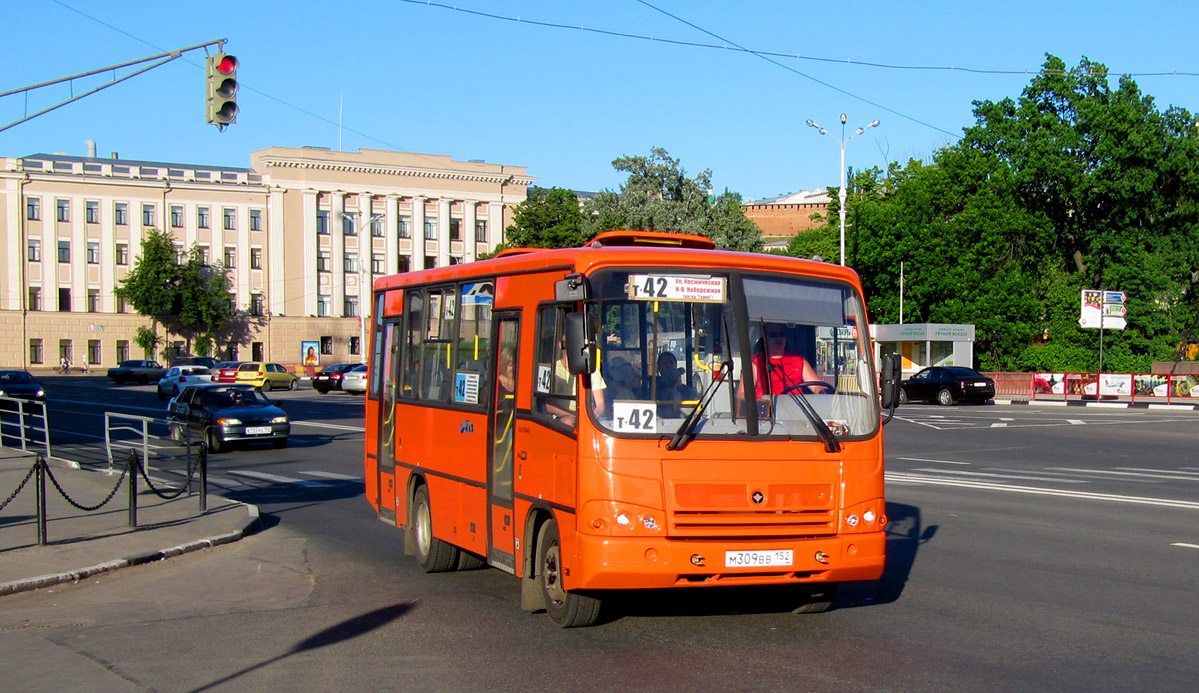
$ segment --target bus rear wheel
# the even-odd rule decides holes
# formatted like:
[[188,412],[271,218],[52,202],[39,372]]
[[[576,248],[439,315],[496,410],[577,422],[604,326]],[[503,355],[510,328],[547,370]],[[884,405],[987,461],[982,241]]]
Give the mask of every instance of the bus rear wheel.
[[546,611],[552,622],[563,628],[591,626],[598,619],[600,611],[600,600],[591,596],[565,590],[562,583],[563,573],[559,532],[555,520],[549,520],[541,528],[538,535],[537,579],[544,597]]
[[431,507],[427,487],[423,485],[417,488],[414,494],[411,524],[416,537],[416,554],[419,565],[426,572],[442,572],[457,569],[459,557],[459,549],[433,536],[431,518]]

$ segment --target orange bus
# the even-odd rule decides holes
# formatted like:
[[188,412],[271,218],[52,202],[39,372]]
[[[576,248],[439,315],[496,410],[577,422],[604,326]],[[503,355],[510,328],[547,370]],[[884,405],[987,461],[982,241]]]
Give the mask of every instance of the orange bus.
[[717,251],[704,236],[612,230],[579,249],[510,249],[489,260],[380,278],[374,284],[366,417],[365,492],[381,520],[403,529],[405,550],[428,572],[494,566],[522,580],[522,609],[545,612],[560,627],[594,624],[606,592],[643,588],[790,585],[796,612],[828,609],[839,582],[877,579],[884,569],[885,518],[881,405],[894,406],[896,382],[893,359],[883,359],[885,376],[877,380],[860,283],[852,269],[774,255]]

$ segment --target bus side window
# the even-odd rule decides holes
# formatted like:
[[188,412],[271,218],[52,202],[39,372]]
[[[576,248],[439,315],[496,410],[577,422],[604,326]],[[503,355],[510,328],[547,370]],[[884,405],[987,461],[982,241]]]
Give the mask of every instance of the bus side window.
[[544,306],[538,310],[536,330],[536,358],[534,378],[535,410],[565,425],[573,427],[577,421],[577,377],[571,375],[565,361],[565,354],[562,342],[562,310],[553,306]]

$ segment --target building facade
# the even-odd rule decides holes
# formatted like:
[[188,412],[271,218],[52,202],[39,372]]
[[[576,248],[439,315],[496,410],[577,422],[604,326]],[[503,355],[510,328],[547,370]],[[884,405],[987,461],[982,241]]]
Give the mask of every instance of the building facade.
[[[452,159],[446,156],[372,150],[341,152],[324,149],[273,147],[253,152],[249,169],[48,154],[0,159],[0,245],[9,260],[0,264],[0,365],[27,368],[54,367],[65,356],[76,366],[107,367],[125,359],[145,357],[134,341],[138,328],[151,324],[113,293],[137,262],[142,241],[151,228],[170,232],[181,257],[195,246],[210,265],[225,270],[231,285],[229,300],[238,317],[231,333],[219,336],[217,357],[300,363],[302,341],[319,343],[322,363],[362,359],[373,277],[471,261],[503,242],[503,232],[533,180],[522,167]],[[166,342],[153,357],[164,359],[191,350],[185,336],[164,334]]]

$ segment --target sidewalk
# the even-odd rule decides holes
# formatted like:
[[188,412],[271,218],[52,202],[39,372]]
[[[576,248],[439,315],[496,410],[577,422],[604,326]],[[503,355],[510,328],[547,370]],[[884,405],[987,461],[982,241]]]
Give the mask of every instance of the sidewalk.
[[[81,579],[102,572],[150,562],[238,540],[253,532],[258,522],[258,507],[228,500],[209,493],[207,512],[200,512],[200,496],[185,493],[173,500],[164,500],[146,488],[144,480],[138,479],[137,528],[128,527],[128,477],[123,480],[115,495],[101,508],[90,513],[79,510],[66,501],[47,476],[46,487],[46,546],[38,546],[36,484],[34,476],[0,513],[0,596]],[[48,467],[63,488],[79,505],[93,506],[104,500],[115,487],[121,475],[79,469],[62,459],[50,458]],[[34,465],[36,455],[9,448],[0,448],[0,503],[13,493]],[[180,482],[171,481],[172,491]],[[198,482],[192,486],[198,492]]]

